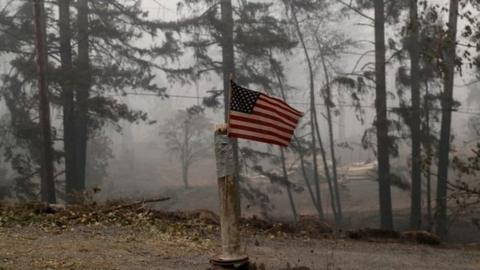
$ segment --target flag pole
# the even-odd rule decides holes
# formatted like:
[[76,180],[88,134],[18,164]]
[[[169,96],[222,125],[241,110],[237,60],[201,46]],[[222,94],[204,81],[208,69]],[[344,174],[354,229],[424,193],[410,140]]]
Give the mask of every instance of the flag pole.
[[232,93],[232,83],[235,78],[233,74],[234,73],[230,73],[229,78],[229,83],[228,98],[227,96],[228,105],[225,107],[228,108],[227,117],[227,127],[226,125],[227,132],[227,136],[229,132],[230,122],[231,105]]

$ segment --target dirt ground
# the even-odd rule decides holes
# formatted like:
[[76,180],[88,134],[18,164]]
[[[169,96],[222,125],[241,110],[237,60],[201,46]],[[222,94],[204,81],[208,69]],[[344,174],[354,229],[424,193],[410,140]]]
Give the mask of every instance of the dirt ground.
[[[216,233],[204,235],[170,231],[154,226],[143,227],[104,225],[86,226],[81,225],[60,229],[55,229],[34,225],[20,227],[0,228],[0,269],[123,269],[127,270],[140,269],[185,270],[207,269],[209,260],[219,249]],[[312,239],[289,236],[276,236],[265,234],[246,238],[247,251],[252,261],[259,265],[264,263],[265,269],[288,269],[286,265],[309,267],[304,269],[370,269],[397,269],[476,270],[480,269],[480,249],[471,247],[433,247],[402,243],[377,243],[344,239]]]

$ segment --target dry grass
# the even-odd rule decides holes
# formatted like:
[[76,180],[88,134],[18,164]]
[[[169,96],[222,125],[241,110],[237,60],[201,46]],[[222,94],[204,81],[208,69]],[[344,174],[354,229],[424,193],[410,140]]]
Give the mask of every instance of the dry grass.
[[[68,208],[50,208],[36,204],[0,206],[0,269],[127,269],[204,270],[208,268],[208,260],[219,250],[218,227],[214,214],[205,210],[171,213],[151,210],[141,203],[125,207],[125,201],[103,205],[91,205]],[[353,241],[346,238],[328,237],[324,234],[315,235],[312,231],[305,233],[306,228],[318,228],[314,223],[301,229],[283,224],[272,224],[256,219],[242,221],[244,238],[251,260],[267,269],[293,269],[445,269],[480,269],[480,250],[436,248],[398,242],[381,243],[363,241]]]

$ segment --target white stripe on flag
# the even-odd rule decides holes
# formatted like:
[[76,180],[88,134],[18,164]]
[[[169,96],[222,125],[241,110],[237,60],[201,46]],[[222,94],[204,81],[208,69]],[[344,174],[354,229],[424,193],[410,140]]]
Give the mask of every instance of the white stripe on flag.
[[269,135],[268,135],[261,133],[243,130],[244,129],[230,128],[229,131],[229,133],[235,133],[237,134],[251,136],[265,139],[275,141],[279,143],[284,145],[288,145],[289,143],[290,142],[275,136]]
[[254,120],[257,120],[269,123],[273,125],[275,125],[288,130],[292,132],[292,134],[294,130],[295,129],[290,126],[278,121],[273,120],[270,118],[265,117],[257,115],[244,113],[235,111],[231,111],[230,114],[234,116],[238,116],[246,118],[250,118]]

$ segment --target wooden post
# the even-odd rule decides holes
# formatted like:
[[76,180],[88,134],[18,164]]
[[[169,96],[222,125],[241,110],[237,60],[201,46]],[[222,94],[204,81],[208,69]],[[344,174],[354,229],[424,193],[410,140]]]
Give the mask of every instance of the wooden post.
[[44,14],[43,0],[34,0],[34,13],[35,36],[37,59],[38,82],[39,86],[39,111],[42,140],[41,151],[41,198],[43,202],[50,203],[56,203],[54,180],[53,151],[52,144],[50,118],[50,111],[48,97],[48,92],[46,76],[46,59],[47,61],[44,28],[45,24],[42,18]]
[[233,147],[233,141],[227,135],[227,130],[225,124],[215,130],[215,151],[217,167],[217,172],[219,192],[220,210],[221,239],[222,249],[221,254],[211,260],[211,264],[215,266],[226,267],[242,267],[248,264],[248,257],[243,251],[241,246],[240,227],[240,216],[239,193],[238,182],[235,175],[235,169]]

